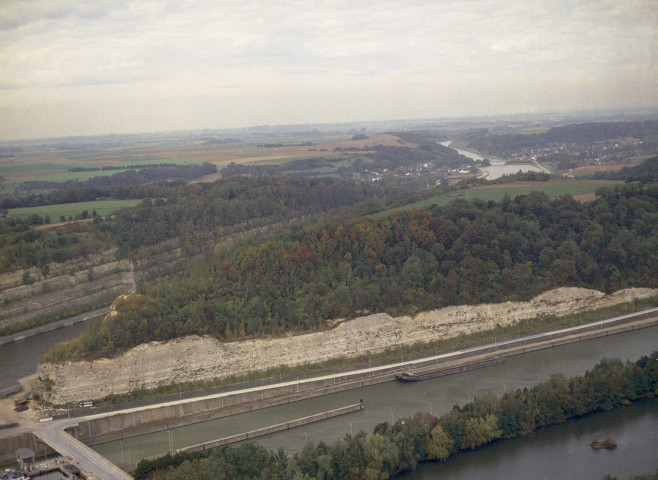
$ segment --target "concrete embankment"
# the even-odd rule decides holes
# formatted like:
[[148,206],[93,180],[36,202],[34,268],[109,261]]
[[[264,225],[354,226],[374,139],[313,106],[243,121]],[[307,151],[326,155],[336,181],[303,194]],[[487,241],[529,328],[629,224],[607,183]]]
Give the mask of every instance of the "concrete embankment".
[[[461,358],[482,356],[494,352],[504,357],[609,335],[658,325],[658,308],[649,311],[628,315],[590,325],[565,329],[515,340],[457,351],[428,358],[335,375],[329,375],[317,378],[300,380],[230,392],[224,392],[193,399],[184,399],[163,404],[143,407],[80,418],[76,425],[66,429],[84,443],[90,445],[170,429],[180,426],[318,396],[393,380],[395,374],[407,369],[433,365]],[[15,448],[30,447],[41,454],[43,446],[35,445],[31,433],[9,428],[4,436],[0,431],[0,464],[13,462]]]
[[93,445],[147,434],[266,408],[374,384],[393,379],[394,373],[386,373],[384,378],[374,375],[364,378],[359,374],[345,378],[329,378],[291,382],[281,385],[262,389],[258,388],[207,397],[201,399],[176,402],[144,409],[134,409],[130,411],[103,415],[98,418],[83,418],[66,430],[72,435],[88,445]]
[[20,383],[16,381],[6,381],[0,383],[0,398],[4,398],[8,396],[21,391],[22,387]]
[[[196,452],[219,447],[243,441],[252,440],[259,437],[321,421],[365,409],[363,402],[354,404],[285,422],[238,434],[225,437],[211,441],[190,446],[175,450],[171,453],[186,452]],[[160,458],[161,454],[157,456],[149,457],[148,459]]]
[[109,313],[111,307],[107,306],[70,317],[66,319],[44,325],[27,330],[1,337],[0,338],[0,345],[22,340],[34,336],[49,332],[90,320],[103,317]]
[[20,448],[31,448],[35,453],[36,458],[45,458],[56,453],[52,448],[40,440],[31,431],[21,431],[19,432],[13,432],[5,436],[0,435],[0,466],[10,465],[16,463],[16,451]]

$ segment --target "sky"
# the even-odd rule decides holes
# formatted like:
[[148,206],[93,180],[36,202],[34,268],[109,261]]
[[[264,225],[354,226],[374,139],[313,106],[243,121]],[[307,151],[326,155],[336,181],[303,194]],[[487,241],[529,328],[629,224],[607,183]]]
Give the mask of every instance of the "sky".
[[388,1],[168,0],[140,1],[108,0],[1,0],[0,5],[0,139],[198,129],[233,128],[251,126],[453,117],[657,107],[658,0],[538,0]]

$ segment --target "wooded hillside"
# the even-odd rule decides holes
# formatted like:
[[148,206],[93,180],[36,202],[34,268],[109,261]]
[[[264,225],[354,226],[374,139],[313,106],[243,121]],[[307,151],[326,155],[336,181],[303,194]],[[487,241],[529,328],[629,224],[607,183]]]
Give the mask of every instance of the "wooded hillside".
[[326,218],[246,241],[224,251],[207,255],[186,273],[144,289],[141,293],[118,303],[118,315],[106,318],[99,329],[53,351],[50,360],[114,355],[137,344],[152,340],[166,340],[188,334],[210,334],[222,339],[319,327],[327,320],[349,317],[369,312],[386,312],[394,316],[450,305],[525,299],[556,286],[585,286],[610,292],[627,286],[658,286],[658,185],[653,184],[630,184],[601,190],[597,201],[583,205],[568,197],[551,200],[544,194],[534,193],[498,203],[457,200],[440,209],[396,211],[387,217]]

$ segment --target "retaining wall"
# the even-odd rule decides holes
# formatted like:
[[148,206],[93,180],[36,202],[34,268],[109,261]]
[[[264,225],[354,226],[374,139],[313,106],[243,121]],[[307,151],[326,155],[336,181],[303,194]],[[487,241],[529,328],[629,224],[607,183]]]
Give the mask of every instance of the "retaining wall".
[[305,425],[353,412],[362,410],[364,406],[363,402],[339,408],[313,415],[278,424],[223,438],[179,449],[175,452],[180,452],[184,451],[195,452],[218,447],[252,439],[262,436]]
[[56,453],[54,450],[40,440],[32,432],[22,432],[7,436],[0,437],[0,465],[4,466],[16,463],[16,458],[15,451],[20,448],[31,448],[35,453],[35,458],[39,459]]

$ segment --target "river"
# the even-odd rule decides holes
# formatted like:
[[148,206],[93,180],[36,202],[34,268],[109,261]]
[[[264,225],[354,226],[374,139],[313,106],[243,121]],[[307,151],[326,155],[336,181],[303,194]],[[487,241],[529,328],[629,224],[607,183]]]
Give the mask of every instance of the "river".
[[[461,374],[408,384],[390,382],[239,415],[210,421],[161,432],[98,445],[94,449],[122,467],[135,466],[138,459],[174,449],[281,422],[364,400],[366,406],[365,410],[287,431],[259,438],[257,442],[271,449],[283,448],[287,452],[299,451],[307,441],[332,441],[357,430],[371,431],[379,422],[392,421],[422,411],[438,415],[447,412],[456,404],[463,404],[475,396],[490,391],[500,396],[505,390],[532,386],[552,374],[560,372],[567,376],[581,375],[605,356],[633,360],[656,349],[658,342],[658,326],[646,329],[577,343],[508,358],[503,364]],[[642,436],[649,446],[653,443],[654,436]],[[618,433],[611,433],[616,437],[623,437]],[[653,434],[657,431],[654,423]],[[417,478],[435,478],[430,476]]]
[[[486,167],[480,167],[487,173],[486,178],[489,180],[497,179],[505,175],[513,174],[519,172],[528,172],[532,171],[541,172],[542,169],[532,164],[508,164],[503,160],[489,158],[491,165]],[[441,145],[451,148],[462,155],[478,161],[484,160],[484,157],[476,153],[455,148],[450,146],[452,140],[440,142]]]
[[[489,480],[506,480],[510,478],[557,479],[599,479],[609,474],[622,480],[634,475],[655,473],[658,468],[658,452],[655,447],[658,434],[658,401],[652,398],[614,411],[597,413],[562,424],[540,429],[530,437],[497,442],[473,452],[457,455],[443,464],[434,462],[423,463],[417,471],[398,475],[397,480],[433,480],[437,478],[445,478],[453,480],[466,480],[485,477]],[[610,435],[618,442],[615,450],[595,450],[589,445],[596,432],[603,439]]]

